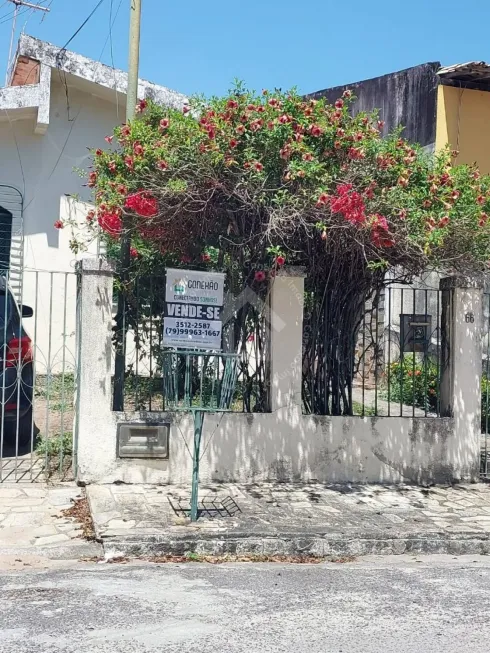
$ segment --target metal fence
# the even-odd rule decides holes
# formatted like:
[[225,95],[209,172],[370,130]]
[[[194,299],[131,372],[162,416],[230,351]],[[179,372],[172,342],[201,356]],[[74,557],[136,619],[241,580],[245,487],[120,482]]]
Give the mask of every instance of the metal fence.
[[[441,338],[441,291],[431,288],[388,285],[364,304],[352,337],[353,345],[346,350],[345,359],[336,361],[343,373],[337,376],[344,378],[340,411],[336,410],[332,400],[327,405],[327,414],[350,414],[355,416],[432,417],[440,416]],[[321,378],[321,370],[317,369],[318,364],[310,357],[305,357],[309,367],[303,370],[304,386],[312,377]],[[304,412],[311,412],[311,406],[321,402],[311,401],[312,393],[321,391],[333,397],[333,389],[320,387],[311,382],[312,389],[308,388],[308,402],[304,402]]]
[[484,293],[484,301],[483,310],[484,318],[483,322],[482,345],[483,357],[482,361],[481,406],[481,474],[482,478],[490,478],[490,293]]
[[[165,276],[152,276],[135,279],[133,289],[126,292],[123,313],[117,316],[117,295],[114,302],[114,313],[116,326],[114,334],[114,369],[113,410],[160,412],[168,409],[174,400],[174,395],[168,397],[169,387],[167,381],[165,360],[170,360],[162,344],[165,301]],[[227,293],[223,310],[223,353],[228,354],[238,354],[237,364],[238,368],[232,403],[234,412],[267,412],[269,408],[269,340],[267,305],[257,296],[244,298],[245,292],[239,298]],[[223,370],[215,370],[203,353],[195,352],[194,369],[205,370],[204,387],[211,383],[211,376],[218,378]],[[197,396],[193,395],[195,384],[191,384],[188,389],[191,393],[189,401],[197,400]],[[197,361],[202,359],[208,361],[203,365]],[[116,282],[115,296],[119,287]],[[118,365],[118,355],[122,362]]]
[[0,367],[1,418],[0,429],[0,482],[15,481],[72,480],[74,472],[74,437],[76,426],[75,393],[77,378],[76,331],[77,324],[76,311],[77,277],[72,273],[24,270],[15,291],[10,282],[9,273],[0,276]]

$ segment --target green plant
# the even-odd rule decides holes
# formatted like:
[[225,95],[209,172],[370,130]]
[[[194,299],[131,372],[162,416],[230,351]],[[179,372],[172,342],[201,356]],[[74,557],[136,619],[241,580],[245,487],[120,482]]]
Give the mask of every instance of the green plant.
[[62,455],[72,455],[73,451],[73,435],[71,432],[67,432],[62,435],[59,434],[53,437],[41,436],[36,447],[36,453],[41,456],[46,456],[49,458]]
[[398,402],[410,406],[416,406],[428,411],[435,411],[438,405],[439,377],[437,365],[430,358],[426,357],[422,360],[418,360],[416,354],[405,354],[401,360],[391,364],[386,379],[389,389],[385,394],[391,401]]

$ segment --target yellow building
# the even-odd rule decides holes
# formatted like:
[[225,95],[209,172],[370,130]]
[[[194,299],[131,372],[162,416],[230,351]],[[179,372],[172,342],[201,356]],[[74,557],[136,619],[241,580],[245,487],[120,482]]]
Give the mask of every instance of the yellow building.
[[490,64],[473,62],[439,69],[437,73],[440,81],[437,91],[436,150],[449,143],[451,148],[460,152],[455,163],[476,163],[480,169],[482,173],[490,174]]

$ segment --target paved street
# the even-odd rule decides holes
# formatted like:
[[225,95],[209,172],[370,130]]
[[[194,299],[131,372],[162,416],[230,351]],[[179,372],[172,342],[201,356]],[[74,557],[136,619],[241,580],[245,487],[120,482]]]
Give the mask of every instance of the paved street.
[[206,564],[156,565],[88,564],[40,571],[0,573],[0,650],[4,653],[222,653],[265,653],[269,652],[314,653],[470,653],[487,652],[490,639],[490,559],[474,557],[449,558],[444,556],[419,558],[400,556],[372,559],[344,564],[303,565],[233,564],[215,566]]

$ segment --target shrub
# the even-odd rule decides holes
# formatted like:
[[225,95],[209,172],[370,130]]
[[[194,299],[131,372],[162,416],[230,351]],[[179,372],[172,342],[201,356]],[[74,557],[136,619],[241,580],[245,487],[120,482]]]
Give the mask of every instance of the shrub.
[[432,359],[426,358],[422,361],[414,359],[413,355],[409,354],[391,365],[388,378],[390,401],[395,401],[410,406],[414,405],[425,410],[432,412],[437,410],[439,387],[438,368]]

